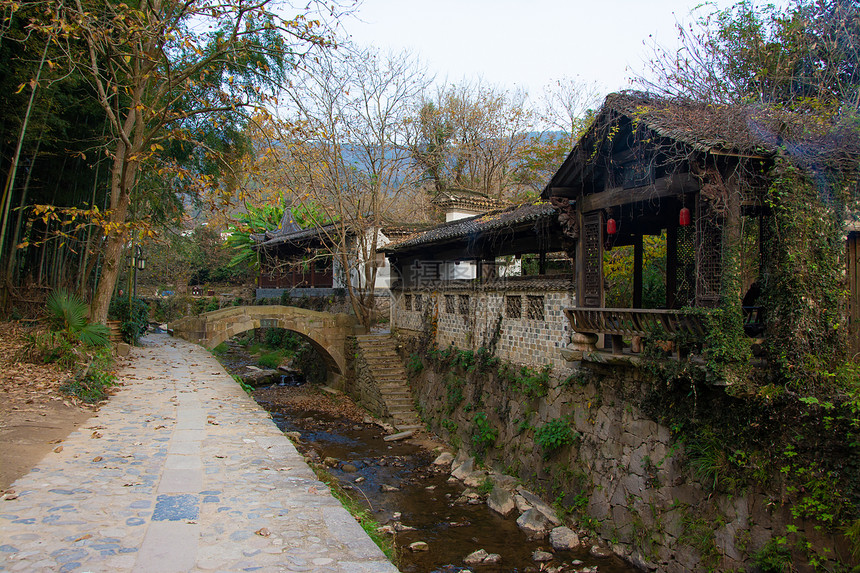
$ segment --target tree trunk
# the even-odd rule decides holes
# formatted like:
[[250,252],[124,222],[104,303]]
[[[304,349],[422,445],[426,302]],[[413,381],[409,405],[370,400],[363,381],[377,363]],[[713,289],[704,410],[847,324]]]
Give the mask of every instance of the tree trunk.
[[[91,303],[90,321],[105,324],[107,320],[108,310],[119,271],[122,249],[126,239],[125,235],[117,232],[108,234],[105,243],[101,276],[95,294]],[[120,197],[120,202],[111,214],[111,222],[121,224],[125,222],[125,218],[128,208],[130,196],[124,192]]]
[[[104,252],[104,261],[100,278],[90,307],[90,322],[106,324],[108,310],[118,275],[122,248],[127,238],[125,230],[126,219],[131,199],[131,191],[134,186],[139,165],[137,157],[143,146],[145,125],[140,111],[137,105],[132,105],[124,120],[122,128],[131,145],[127,145],[122,138],[118,138],[111,173],[111,202],[110,229],[107,233]],[[140,102],[144,89],[140,86],[132,99],[132,103]]]

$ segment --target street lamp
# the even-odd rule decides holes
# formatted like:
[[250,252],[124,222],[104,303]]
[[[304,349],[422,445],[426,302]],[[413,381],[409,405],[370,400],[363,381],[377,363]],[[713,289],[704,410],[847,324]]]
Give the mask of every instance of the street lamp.
[[137,270],[145,270],[146,260],[139,245],[135,245],[133,254],[130,263],[133,270],[133,298],[136,298]]

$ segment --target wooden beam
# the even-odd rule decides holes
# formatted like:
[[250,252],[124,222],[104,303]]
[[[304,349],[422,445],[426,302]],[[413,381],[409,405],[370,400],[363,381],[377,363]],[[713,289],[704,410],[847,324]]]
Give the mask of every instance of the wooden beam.
[[571,187],[550,187],[550,196],[556,196],[570,198],[574,198],[579,195],[579,190]]
[[660,178],[650,185],[626,189],[622,187],[609,188],[601,192],[585,196],[579,202],[579,209],[584,213],[616,206],[667,197],[676,196],[699,190],[698,182],[689,172]]

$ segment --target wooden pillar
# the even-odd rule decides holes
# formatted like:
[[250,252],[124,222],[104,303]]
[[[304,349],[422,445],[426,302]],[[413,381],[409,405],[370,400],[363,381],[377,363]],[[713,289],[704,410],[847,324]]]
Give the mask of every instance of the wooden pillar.
[[635,238],[634,249],[634,265],[633,288],[633,308],[642,308],[643,284],[643,235],[637,234]]
[[546,275],[546,266],[547,260],[546,255],[546,251],[542,249],[539,253],[539,275]]
[[496,278],[497,274],[496,269],[496,264],[495,259],[489,260],[481,259],[483,260],[479,260],[479,270],[482,281],[491,279]]
[[581,307],[599,308],[604,306],[603,271],[602,259],[603,255],[603,219],[602,212],[593,212],[582,216],[581,235],[577,245],[577,305]]
[[677,284],[678,262],[678,227],[672,224],[667,230],[666,278],[666,308],[672,309],[676,307]]

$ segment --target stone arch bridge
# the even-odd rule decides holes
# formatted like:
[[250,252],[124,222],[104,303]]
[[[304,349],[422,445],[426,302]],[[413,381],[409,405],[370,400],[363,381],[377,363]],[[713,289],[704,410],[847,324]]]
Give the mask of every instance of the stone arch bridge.
[[345,314],[335,314],[313,311],[296,307],[275,305],[245,306],[232,307],[183,318],[169,324],[174,336],[199,344],[211,349],[233,336],[255,328],[277,327],[287,329],[298,333],[311,343],[326,361],[330,378],[334,381],[346,373],[346,340],[348,336],[363,333],[363,329],[353,316]]

